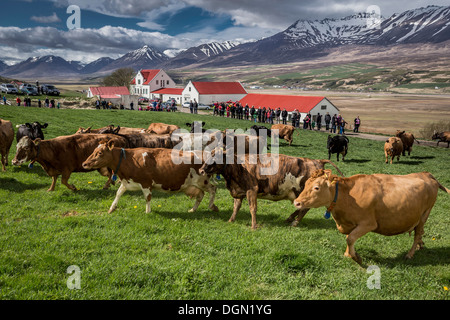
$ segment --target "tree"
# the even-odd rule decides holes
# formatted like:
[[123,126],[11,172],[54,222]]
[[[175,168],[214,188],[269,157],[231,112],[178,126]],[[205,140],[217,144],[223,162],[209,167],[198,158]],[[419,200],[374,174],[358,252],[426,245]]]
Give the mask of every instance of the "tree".
[[129,89],[130,84],[135,74],[135,73],[134,69],[130,68],[121,68],[116,70],[112,73],[112,74],[104,78],[102,84],[105,86],[125,86]]

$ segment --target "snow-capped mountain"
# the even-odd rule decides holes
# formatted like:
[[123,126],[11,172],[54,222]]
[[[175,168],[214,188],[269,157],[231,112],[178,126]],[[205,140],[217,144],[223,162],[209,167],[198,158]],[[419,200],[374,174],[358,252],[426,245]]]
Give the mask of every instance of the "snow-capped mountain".
[[241,43],[238,42],[227,41],[223,42],[213,42],[190,48],[179,53],[174,57],[164,63],[164,67],[169,68],[175,68],[184,66],[194,64],[213,57],[220,55],[237,46]]
[[215,59],[208,59],[203,66],[223,66],[249,64],[282,63],[315,58],[326,55],[327,49],[344,45],[368,45],[381,46],[414,43],[436,43],[450,40],[450,7],[428,6],[429,7],[410,10],[386,18],[367,13],[361,13],[338,19],[308,20],[299,20],[283,31],[270,37],[251,43],[242,44],[229,50],[226,57],[219,56]]
[[145,44],[142,48],[132,51],[119,58],[106,66],[97,71],[102,72],[110,72],[115,70],[119,68],[132,68],[138,70],[143,68],[147,68],[151,69],[157,67],[169,59],[170,58],[163,53]]
[[113,62],[115,60],[109,57],[102,57],[84,66],[80,71],[81,73],[86,74],[91,74],[95,73]]
[[8,66],[7,64],[0,60],[0,72],[1,72],[7,68]]
[[46,77],[59,76],[63,74],[67,76],[78,74],[79,70],[79,64],[69,62],[60,57],[51,55],[48,55],[40,57],[31,57],[28,59],[17,64],[8,67],[0,73],[4,76],[17,78],[21,79],[22,78],[28,79],[32,77]]

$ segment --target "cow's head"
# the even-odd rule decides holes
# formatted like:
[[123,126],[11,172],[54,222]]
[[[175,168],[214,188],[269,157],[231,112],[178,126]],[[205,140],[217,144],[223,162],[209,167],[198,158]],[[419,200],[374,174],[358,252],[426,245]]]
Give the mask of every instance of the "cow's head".
[[226,152],[221,149],[222,148],[214,148],[216,149],[212,150],[210,155],[206,157],[206,159],[202,166],[199,170],[199,173],[203,175],[210,175],[214,173],[222,173],[226,165]]
[[333,142],[334,142],[333,138],[329,135],[328,137],[327,144],[327,149],[331,149],[332,148],[334,144]]
[[100,134],[118,134],[120,130],[120,126],[119,126],[116,128],[114,128],[114,125],[110,125],[100,129],[98,132]]
[[396,135],[394,136],[401,138],[402,135],[405,134],[405,131],[397,130]]
[[108,164],[112,163],[113,159],[113,155],[112,151],[114,147],[114,142],[111,140],[107,141],[101,141],[99,145],[89,157],[82,163],[82,167],[87,170],[102,168],[104,167],[108,167]]
[[297,209],[316,208],[325,206],[329,206],[332,202],[335,196],[335,185],[338,178],[336,175],[332,175],[331,170],[327,170],[319,169],[313,173],[311,177],[306,181],[304,189],[294,202]]
[[26,162],[35,160],[38,154],[38,147],[41,141],[40,137],[34,141],[27,136],[21,138],[16,147],[16,155],[12,161],[12,165],[19,166]]
[[47,128],[48,124],[46,123],[43,125],[42,125],[38,122],[34,122],[31,129],[34,137],[35,139],[37,138],[44,139],[44,135],[42,131],[42,129]]
[[80,127],[79,128],[76,132],[76,134],[92,133],[91,132],[91,128],[93,127],[89,127],[85,129],[86,128]]
[[431,139],[431,140],[435,140],[440,138],[440,133],[439,133],[435,131],[434,131],[433,135]]

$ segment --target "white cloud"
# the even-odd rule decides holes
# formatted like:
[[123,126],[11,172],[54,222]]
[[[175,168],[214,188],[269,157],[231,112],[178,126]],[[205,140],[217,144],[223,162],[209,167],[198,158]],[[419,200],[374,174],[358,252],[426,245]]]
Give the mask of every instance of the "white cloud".
[[53,14],[50,16],[32,16],[30,19],[33,21],[46,24],[51,23],[59,22],[61,21],[60,19],[54,11]]

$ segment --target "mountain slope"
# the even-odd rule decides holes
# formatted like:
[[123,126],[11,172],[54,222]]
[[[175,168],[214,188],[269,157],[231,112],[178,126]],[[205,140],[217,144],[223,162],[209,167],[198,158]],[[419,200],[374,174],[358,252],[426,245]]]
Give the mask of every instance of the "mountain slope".
[[147,45],[146,45],[141,48],[128,53],[102,68],[97,71],[100,73],[104,73],[111,72],[117,69],[122,68],[132,68],[136,70],[136,71],[144,68],[149,69],[156,68],[162,64],[170,58],[165,54]]
[[77,75],[79,71],[79,65],[76,63],[71,63],[58,56],[48,55],[47,56],[37,57],[33,57],[12,66],[7,67],[1,74],[5,76],[10,76],[16,78],[29,78],[49,77],[56,76],[54,77]]

